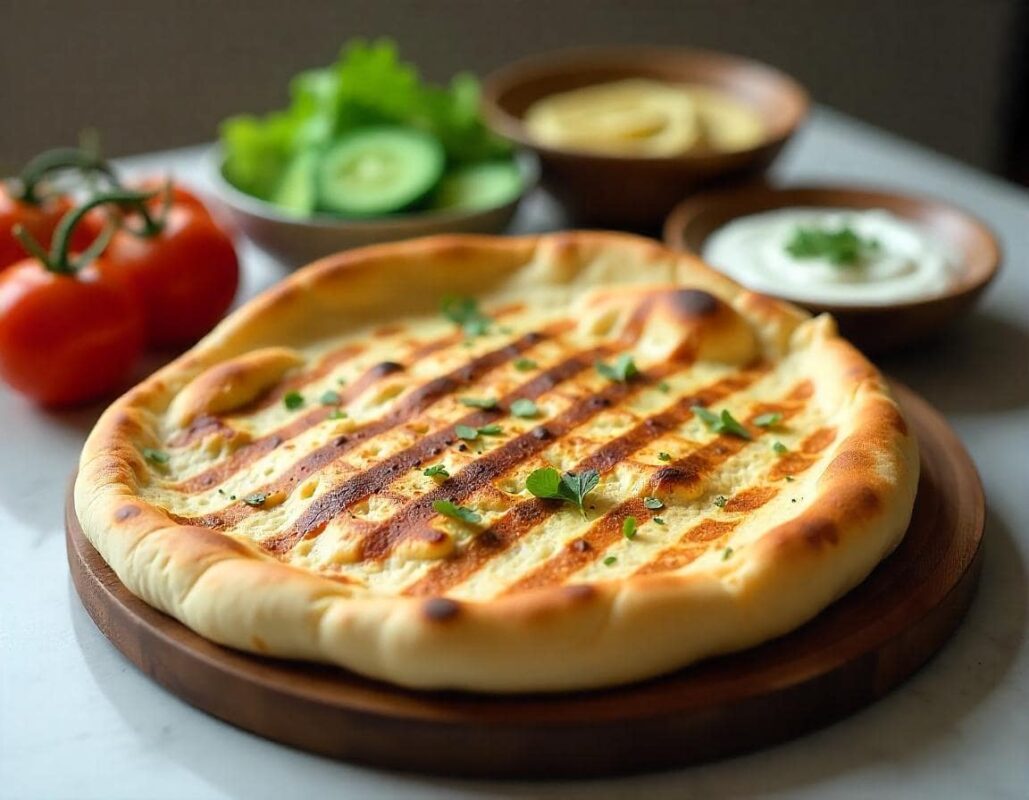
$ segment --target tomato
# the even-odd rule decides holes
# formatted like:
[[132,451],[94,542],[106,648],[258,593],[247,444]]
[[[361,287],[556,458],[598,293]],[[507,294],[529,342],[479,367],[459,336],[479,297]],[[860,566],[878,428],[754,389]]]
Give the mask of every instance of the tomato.
[[[198,196],[177,182],[172,182],[172,204],[177,207],[187,207],[210,216],[210,211]],[[168,180],[160,178],[148,178],[133,184],[129,187],[142,192],[158,192],[157,196],[148,201],[148,206],[152,211],[159,212],[164,202],[164,194]]]
[[123,288],[135,296],[144,313],[149,344],[158,347],[176,347],[191,344],[210,330],[223,316],[231,304],[239,284],[239,263],[232,240],[213,221],[205,209],[175,203],[154,235],[141,235],[134,231],[122,229],[115,234],[97,266],[104,281]]
[[[73,206],[72,200],[63,194],[46,198],[37,203],[26,202],[15,197],[4,187],[0,185],[0,270],[26,258],[27,253],[13,233],[14,225],[21,224],[44,248],[49,248],[55,228],[60,220]],[[83,250],[94,241],[102,228],[104,217],[87,219],[76,228],[72,239],[71,248],[77,252]]]
[[134,299],[121,288],[102,282],[94,264],[74,274],[52,272],[33,258],[16,263],[0,275],[0,376],[14,388],[45,406],[56,407],[75,405],[107,395],[120,386],[143,351],[144,331],[141,313]]

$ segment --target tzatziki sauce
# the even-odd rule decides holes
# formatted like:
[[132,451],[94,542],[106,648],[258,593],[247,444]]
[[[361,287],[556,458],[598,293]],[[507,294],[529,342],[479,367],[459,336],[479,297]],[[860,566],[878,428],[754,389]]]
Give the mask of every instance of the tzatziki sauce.
[[836,208],[795,207],[764,212],[737,218],[709,235],[703,249],[703,259],[750,289],[803,302],[839,305],[883,305],[929,297],[943,292],[953,278],[957,264],[955,254],[941,241],[918,226],[882,209],[863,210]]

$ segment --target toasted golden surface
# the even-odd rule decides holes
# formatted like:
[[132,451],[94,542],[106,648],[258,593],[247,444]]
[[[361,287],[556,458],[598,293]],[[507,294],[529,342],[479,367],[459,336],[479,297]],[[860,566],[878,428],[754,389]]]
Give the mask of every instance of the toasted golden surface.
[[[643,677],[713,653],[750,645],[798,625],[863,577],[899,541],[909,517],[917,474],[914,444],[875,370],[836,336],[830,319],[816,319],[741,289],[700,264],[643,240],[612,234],[563,234],[532,239],[444,238],[373,248],[318,262],[241,310],[188,354],[119,400],[100,421],[84,451],[75,498],[84,529],[132,591],[213,639],[260,653],[327,660],[402,684],[498,690],[581,688]],[[549,468],[596,485],[579,503],[534,496],[528,476]]]

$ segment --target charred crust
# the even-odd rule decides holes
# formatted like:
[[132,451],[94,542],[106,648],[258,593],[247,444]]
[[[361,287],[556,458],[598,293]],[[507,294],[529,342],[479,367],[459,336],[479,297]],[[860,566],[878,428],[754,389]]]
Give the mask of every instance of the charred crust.
[[685,466],[665,466],[658,469],[654,474],[651,480],[652,486],[656,489],[667,489],[675,487],[690,486],[694,485],[701,477],[698,470]]
[[448,598],[442,597],[432,597],[423,602],[422,607],[422,612],[427,619],[434,622],[445,622],[455,618],[461,613],[461,607],[458,602]]
[[671,297],[672,307],[679,313],[687,317],[705,317],[714,315],[719,310],[720,302],[717,298],[705,291],[687,288],[676,290]]
[[370,368],[369,373],[377,377],[382,377],[402,371],[404,369],[403,365],[393,361],[382,361]]
[[138,516],[141,512],[138,506],[130,505],[126,505],[117,509],[114,515],[115,521],[122,522],[132,518]]
[[414,533],[414,537],[420,540],[425,541],[431,544],[440,544],[448,540],[448,534],[432,528],[419,529]]
[[814,548],[820,547],[824,545],[836,545],[839,540],[839,532],[836,524],[831,519],[817,517],[812,519],[797,521],[797,534],[805,543]]
[[585,601],[595,596],[597,592],[593,586],[588,584],[572,584],[562,587],[561,591],[564,596],[570,600],[575,601]]

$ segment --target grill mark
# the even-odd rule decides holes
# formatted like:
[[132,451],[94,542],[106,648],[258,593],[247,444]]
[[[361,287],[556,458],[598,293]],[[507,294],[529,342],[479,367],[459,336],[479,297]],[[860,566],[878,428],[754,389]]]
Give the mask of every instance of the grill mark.
[[302,373],[285,379],[272,389],[264,394],[253,402],[235,412],[232,416],[245,416],[272,406],[281,401],[288,392],[297,390],[326,376],[340,364],[348,361],[363,351],[365,347],[356,344],[344,346],[322,357],[313,368]]
[[759,509],[775,497],[778,492],[778,488],[771,486],[754,486],[740,492],[729,499],[722,510],[727,513],[745,513]]
[[817,461],[820,453],[826,448],[832,444],[836,437],[837,431],[836,427],[829,426],[816,430],[802,441],[798,451],[787,453],[780,458],[770,471],[768,476],[770,480],[781,480],[789,476],[794,476],[804,471]]
[[[709,550],[710,542],[723,537],[739,526],[740,521],[719,521],[704,519],[686,531],[681,538],[680,543],[661,552],[655,559],[636,570],[634,575],[643,575],[675,570],[687,565]],[[683,543],[692,541],[706,543],[703,547],[691,546]]]
[[[483,374],[513,359],[542,340],[564,328],[564,325],[555,325],[545,333],[530,332],[498,349],[486,353],[461,366],[414,389],[399,400],[397,406],[382,418],[373,421],[312,451],[295,463],[279,478],[255,491],[268,493],[288,489],[292,485],[321,469],[361,444],[404,423],[445,396],[474,381]],[[241,501],[216,512],[197,519],[193,524],[214,528],[225,527],[236,523],[254,510]],[[456,424],[481,425],[499,414],[494,411],[468,415]],[[526,386],[545,379],[547,373],[543,372]],[[326,416],[332,409],[320,409],[315,412]],[[452,433],[453,427],[449,425],[444,431],[447,437]],[[387,468],[392,462],[388,460],[377,466]],[[434,437],[420,439],[423,444]]]
[[[533,399],[557,385],[592,367],[595,359],[609,351],[607,347],[598,347],[564,361],[499,399],[497,410],[473,412],[338,486],[311,505],[287,531],[262,544],[273,552],[285,552],[301,539],[318,535],[330,521],[353,504],[385,487],[399,474],[418,466],[437,450],[455,443],[454,427],[459,424],[477,427],[499,418],[513,400],[522,397]],[[492,479],[545,448],[552,437],[590,418],[608,405],[611,399],[627,393],[631,388],[617,383],[598,394],[573,405],[562,414],[518,436],[473,462],[439,486],[420,496],[367,534],[362,543],[362,559],[382,558],[400,541],[420,529],[437,513],[432,508],[433,501],[446,498],[458,502]]]
[[[622,538],[622,524],[627,517],[634,516],[640,524],[662,514],[662,510],[651,511],[644,506],[640,497],[634,497],[619,503],[594,522],[579,539],[586,542],[588,548],[571,542],[558,554],[524,575],[506,588],[502,594],[510,594],[560,583],[566,578],[595,560],[609,547]],[[733,436],[721,435],[689,454],[654,472],[648,480],[646,493],[660,496],[669,471],[692,487],[703,481],[705,476],[760,438],[763,430],[753,425],[753,419],[767,410],[770,403],[755,404],[746,422],[753,438],[748,440]],[[706,531],[713,537],[721,536],[717,532],[724,523],[711,521],[708,529],[690,529],[697,537]],[[803,406],[779,404],[775,407],[787,418],[797,413]],[[690,405],[710,404],[694,402]]]
[[[359,345],[346,345],[323,356],[314,368],[284,380],[274,387],[232,414],[233,417],[243,416],[268,407],[282,400],[286,393],[300,388],[323,377],[339,364],[344,362],[363,351],[363,347]],[[170,439],[168,443],[170,447],[184,447],[204,438],[211,432],[220,431],[229,439],[238,434],[237,430],[223,418],[205,414],[197,418],[185,429]],[[259,442],[268,437],[263,437]]]
[[[707,536],[713,530],[708,526],[712,524],[732,526],[722,533],[730,532],[743,521],[718,522],[705,520],[684,533],[679,542],[663,551],[653,560],[636,571],[635,576],[678,569],[690,563],[706,551],[708,547],[691,547],[683,543],[690,541],[708,542],[722,534]],[[768,486],[756,486],[739,493],[726,504],[724,512],[739,512],[752,510],[768,502],[779,493],[779,488]],[[835,438],[835,428],[828,427],[817,429],[801,443],[801,450],[811,451],[815,448],[823,449],[829,446]],[[815,463],[816,458],[803,457],[803,463],[796,471],[803,471]],[[768,472],[768,479],[777,480],[777,470],[787,455]]]
[[[555,512],[559,506],[536,498],[517,503],[472,542],[459,558],[438,563],[424,576],[403,592],[409,595],[439,594],[466,580],[492,558],[508,549],[512,544]],[[749,373],[730,376],[677,401],[664,411],[644,420],[625,433],[609,442],[579,462],[572,471],[593,468],[602,474],[676,425],[692,417],[692,405],[715,402],[752,384],[763,370],[754,370]],[[579,545],[586,553],[590,550]]]
[[[189,493],[208,489],[223,482],[236,472],[254,462],[286,442],[325,420],[333,410],[335,406],[321,406],[308,412],[270,433],[251,442],[237,450],[220,462],[172,487],[173,490]],[[340,406],[352,401],[384,377],[395,373],[403,368],[393,362],[382,362],[369,368],[354,381],[339,392],[341,399]]]
[[210,433],[219,431],[229,438],[234,437],[237,433],[236,429],[229,425],[221,419],[209,414],[203,414],[194,418],[187,427],[168,440],[168,446],[172,448],[183,447],[203,438]]
[[[317,535],[335,516],[371,494],[382,491],[400,473],[420,465],[457,441],[454,430],[456,425],[481,426],[499,418],[503,413],[502,408],[518,397],[535,398],[562,382],[591,367],[595,357],[607,348],[596,348],[575,355],[541,373],[498,400],[498,409],[471,412],[361,473],[350,477],[316,500],[287,531],[263,542],[264,546],[273,552],[285,552],[299,539]],[[543,446],[547,439],[542,425],[525,435]]]

